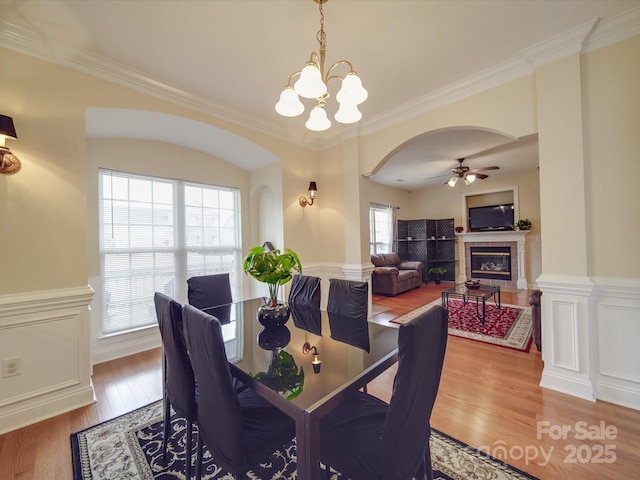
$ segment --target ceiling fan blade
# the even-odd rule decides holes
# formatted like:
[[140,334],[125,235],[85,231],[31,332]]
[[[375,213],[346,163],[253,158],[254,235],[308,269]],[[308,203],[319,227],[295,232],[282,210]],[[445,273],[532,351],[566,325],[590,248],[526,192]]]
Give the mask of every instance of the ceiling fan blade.
[[425,180],[430,180],[445,177],[450,177],[453,175],[449,174],[445,174],[441,175],[431,177],[425,178],[423,179]]
[[473,168],[469,173],[481,171],[496,170],[497,170],[501,167],[495,166],[490,166],[488,167],[483,167]]
[[478,173],[474,173],[476,179],[484,179],[488,178],[489,175]]

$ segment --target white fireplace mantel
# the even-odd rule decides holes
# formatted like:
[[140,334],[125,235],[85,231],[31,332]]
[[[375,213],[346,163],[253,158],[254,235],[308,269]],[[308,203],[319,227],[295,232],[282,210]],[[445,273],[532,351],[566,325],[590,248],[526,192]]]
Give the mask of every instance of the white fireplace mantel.
[[519,231],[505,231],[458,233],[456,236],[459,240],[460,277],[458,281],[463,282],[467,280],[466,275],[466,243],[482,243],[515,242],[517,245],[517,252],[518,270],[517,289],[527,289],[525,252],[526,234],[530,232],[521,230]]

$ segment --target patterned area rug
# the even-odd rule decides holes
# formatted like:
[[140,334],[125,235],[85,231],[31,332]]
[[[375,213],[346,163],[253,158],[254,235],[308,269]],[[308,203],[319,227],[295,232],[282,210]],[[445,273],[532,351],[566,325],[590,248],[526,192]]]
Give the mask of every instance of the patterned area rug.
[[[162,465],[162,401],[158,401],[132,412],[71,435],[74,476],[74,480],[119,480],[184,479],[184,419],[172,417],[166,467]],[[490,480],[538,480],[533,477],[438,431],[432,429],[431,448],[435,480],[450,480],[483,479]],[[274,452],[268,461],[256,467],[246,477],[253,480],[297,479],[295,440],[281,450]],[[232,476],[214,464],[212,457],[205,449],[202,479],[228,480]],[[331,476],[333,480],[349,480],[344,476],[334,471]],[[195,436],[194,432],[194,460],[195,464]]]
[[[486,317],[484,326],[481,321],[482,308],[481,304],[477,313],[475,302],[469,302],[465,305],[461,300],[450,299],[448,303],[449,315],[449,334],[513,349],[528,352],[532,342],[532,328],[531,307],[522,307],[514,305],[502,304],[500,309],[491,301],[486,302]],[[439,305],[441,301],[437,300],[392,320],[393,323],[403,324],[414,318],[435,305]]]

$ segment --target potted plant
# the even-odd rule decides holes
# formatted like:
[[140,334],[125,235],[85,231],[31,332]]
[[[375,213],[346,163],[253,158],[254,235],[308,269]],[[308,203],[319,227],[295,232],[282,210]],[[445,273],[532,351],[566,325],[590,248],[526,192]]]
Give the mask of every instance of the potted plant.
[[435,275],[435,282],[436,284],[440,284],[442,276],[447,272],[447,269],[443,266],[438,266],[429,268],[427,273],[430,275]]
[[255,279],[268,285],[269,301],[258,310],[258,320],[265,326],[283,325],[289,318],[288,306],[278,303],[278,295],[280,286],[285,284],[292,280],[294,271],[302,274],[302,267],[299,257],[293,250],[285,248],[283,254],[279,249],[266,251],[262,245],[252,248],[243,260],[243,269],[245,273],[250,275]]
[[530,220],[525,218],[520,220],[516,223],[510,226],[515,231],[523,230],[524,231],[529,230],[532,228],[532,224]]

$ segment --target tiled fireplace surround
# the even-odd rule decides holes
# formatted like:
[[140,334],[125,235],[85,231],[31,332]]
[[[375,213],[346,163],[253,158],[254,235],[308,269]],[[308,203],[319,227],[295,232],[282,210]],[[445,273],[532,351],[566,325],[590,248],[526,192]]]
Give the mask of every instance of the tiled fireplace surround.
[[505,232],[476,232],[456,234],[458,241],[458,257],[460,260],[460,267],[457,282],[463,282],[472,278],[470,273],[471,265],[471,258],[470,253],[471,247],[480,246],[484,247],[489,246],[509,246],[511,249],[511,280],[484,279],[480,279],[483,284],[499,285],[501,289],[510,290],[527,289],[525,254],[525,237],[528,231],[507,231]]

